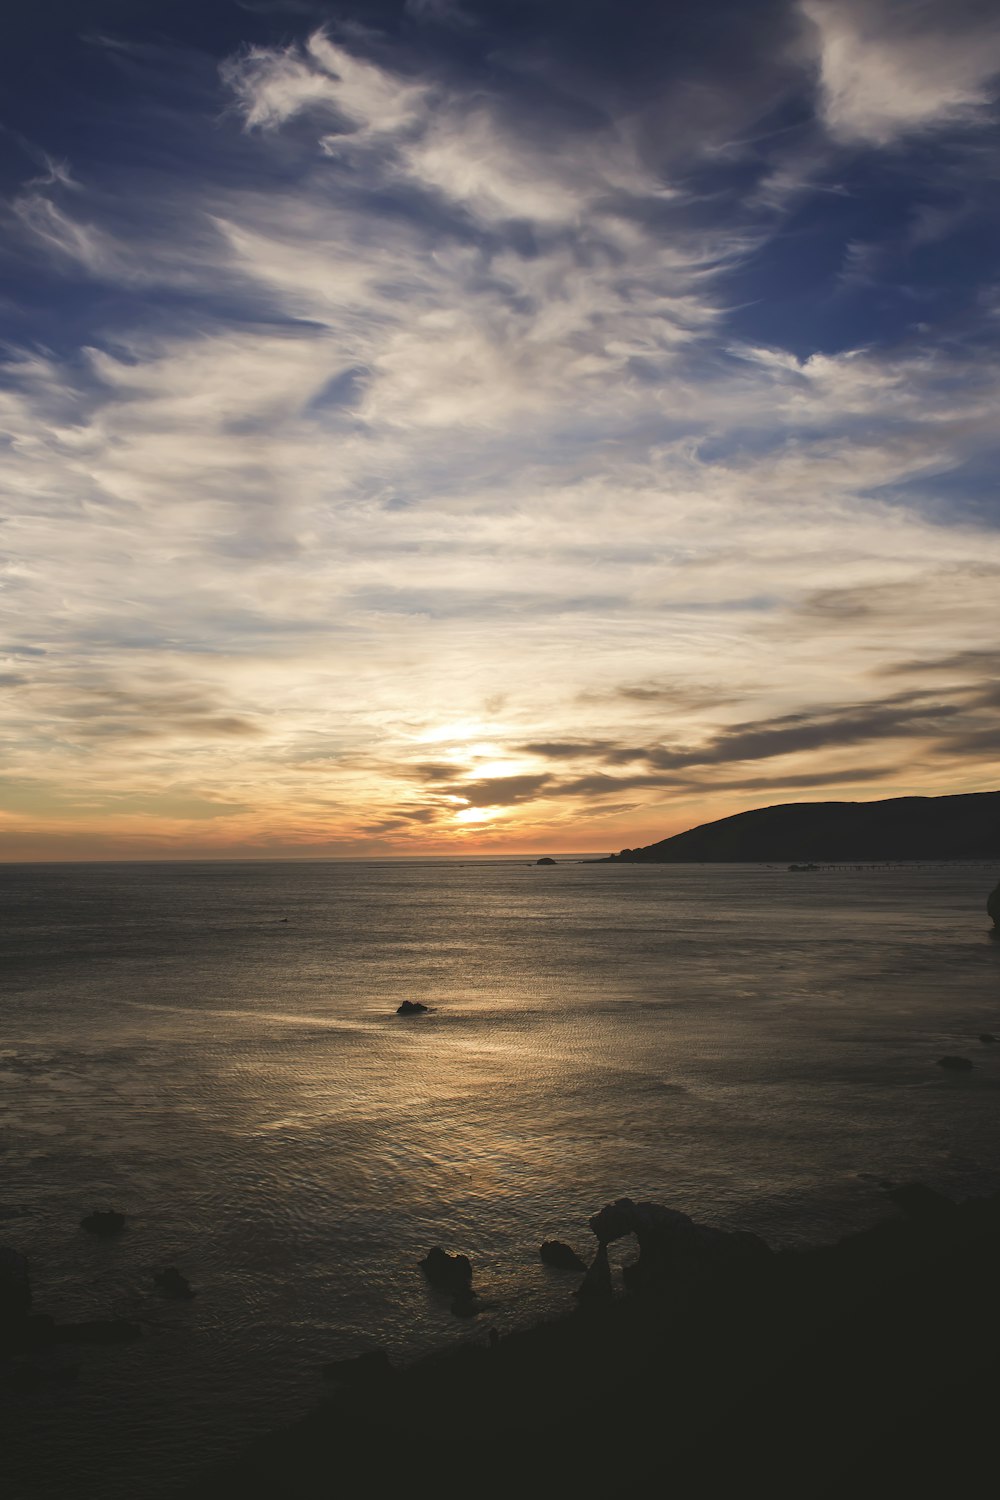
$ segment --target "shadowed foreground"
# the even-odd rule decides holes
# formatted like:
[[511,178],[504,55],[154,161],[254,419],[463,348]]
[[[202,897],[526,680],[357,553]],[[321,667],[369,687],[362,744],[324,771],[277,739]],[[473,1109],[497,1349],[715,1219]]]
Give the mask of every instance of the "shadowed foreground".
[[1000,1194],[955,1205],[921,1188],[899,1190],[900,1216],[828,1248],[753,1258],[696,1274],[682,1287],[657,1284],[498,1341],[425,1360],[395,1374],[373,1360],[344,1394],[283,1432],[259,1440],[240,1462],[210,1473],[189,1496],[334,1496],[362,1482],[367,1493],[422,1492],[597,1494],[655,1484],[702,1495],[737,1493],[754,1483],[788,1495],[978,1493],[979,1476],[1000,1466],[994,1427],[998,1382]]

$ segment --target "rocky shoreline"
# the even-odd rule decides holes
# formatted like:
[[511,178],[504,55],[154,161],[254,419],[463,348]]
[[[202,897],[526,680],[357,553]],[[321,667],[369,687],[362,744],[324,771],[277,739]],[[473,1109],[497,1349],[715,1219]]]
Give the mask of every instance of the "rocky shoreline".
[[[722,1234],[661,1206],[618,1200],[590,1220],[599,1245],[572,1315],[500,1338],[490,1329],[481,1341],[395,1370],[384,1354],[353,1361],[332,1400],[297,1423],[256,1441],[239,1461],[215,1469],[185,1493],[193,1500],[221,1496],[329,1496],[364,1482],[365,1492],[414,1491],[602,1495],[611,1488],[684,1485],[694,1495],[720,1497],[756,1484],[786,1495],[971,1493],[981,1465],[997,1466],[994,1417],[1000,1386],[1000,1304],[996,1284],[1000,1253],[1000,1193],[958,1204],[914,1183],[887,1191],[892,1217],[831,1247],[773,1253],[753,1236]],[[624,1234],[636,1234],[641,1252],[614,1296],[605,1247]]]

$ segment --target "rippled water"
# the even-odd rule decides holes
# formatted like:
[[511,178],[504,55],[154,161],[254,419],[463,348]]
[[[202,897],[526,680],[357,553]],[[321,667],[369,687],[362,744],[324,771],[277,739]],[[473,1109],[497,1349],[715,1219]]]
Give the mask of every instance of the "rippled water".
[[[80,1376],[6,1396],[16,1422],[15,1495],[167,1496],[195,1469],[316,1403],[321,1363],[381,1344],[401,1358],[481,1334],[426,1288],[415,1264],[433,1243],[470,1254],[490,1309],[478,1322],[503,1327],[567,1304],[567,1282],[537,1262],[540,1239],[559,1235],[587,1251],[586,1217],[612,1196],[650,1196],[722,1226],[753,1228],[778,1245],[833,1236],[885,1212],[877,1180],[918,1178],[956,1193],[1000,1185],[1000,1052],[977,1042],[980,1031],[1000,1031],[1000,944],[990,939],[983,903],[997,872],[982,865],[790,873],[757,866],[661,867],[434,862],[0,866],[4,921],[0,1101],[4,1162],[1,1240],[30,1255],[36,1307],[64,1320],[124,1315],[142,1322],[144,1339],[128,1348],[64,1351]],[[128,1213],[129,1231],[116,1242],[94,1242],[76,1227],[83,1212],[110,1205]],[[190,1305],[161,1301],[150,1276],[176,1263],[200,1289]],[[934,1065],[943,1052],[971,1055],[974,1072],[950,1075]],[[436,1007],[411,1021],[393,1014],[403,997]]]

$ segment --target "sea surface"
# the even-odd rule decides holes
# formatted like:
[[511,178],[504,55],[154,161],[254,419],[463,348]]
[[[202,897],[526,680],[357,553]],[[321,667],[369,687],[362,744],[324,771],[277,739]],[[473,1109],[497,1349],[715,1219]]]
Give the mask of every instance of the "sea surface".
[[[0,1241],[29,1255],[36,1308],[64,1321],[113,1316],[138,1320],[144,1337],[125,1348],[72,1348],[0,1369],[8,1430],[3,1462],[8,1497],[156,1497],[176,1494],[191,1475],[323,1399],[322,1364],[379,1346],[401,1361],[569,1308],[574,1280],[539,1263],[539,1242],[563,1237],[589,1258],[588,1216],[619,1195],[654,1199],[721,1227],[753,1229],[777,1247],[829,1240],[888,1213],[881,1181],[919,1180],[957,1195],[1000,1187],[1000,1050],[977,1039],[1000,1028],[1000,954],[983,907],[999,871],[984,865],[837,868],[797,874],[765,866],[670,866],[438,861],[0,865]],[[470,1255],[487,1310],[469,1323],[426,1285],[416,1263],[435,1244]],[[129,1216],[119,1240],[98,1242],[78,1228],[82,1214],[109,1206]],[[151,1275],[176,1264],[199,1290],[190,1304],[163,1300]],[[943,1053],[969,1056],[975,1069],[956,1075],[936,1066]],[[394,1014],[403,998],[433,1007],[412,1020]]]

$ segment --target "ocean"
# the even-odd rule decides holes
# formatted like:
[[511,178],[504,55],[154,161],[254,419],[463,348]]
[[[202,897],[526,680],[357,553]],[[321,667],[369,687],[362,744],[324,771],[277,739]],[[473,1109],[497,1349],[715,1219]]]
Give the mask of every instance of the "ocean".
[[[888,1213],[882,1182],[918,1180],[957,1196],[1000,1187],[1000,1050],[977,1039],[1000,1028],[1000,953],[983,906],[999,872],[985,864],[842,868],[790,874],[784,867],[605,865],[564,860],[545,868],[524,859],[1,865],[0,1122],[3,1158],[0,1241],[29,1256],[35,1309],[65,1321],[127,1316],[144,1330],[136,1344],[18,1357],[0,1373],[8,1420],[3,1472],[11,1498],[172,1496],[192,1475],[324,1399],[323,1363],[379,1347],[401,1361],[569,1309],[574,1278],[541,1265],[538,1244],[557,1236],[590,1258],[589,1215],[619,1195],[653,1199],[725,1228],[753,1229],[776,1247],[827,1241]],[[434,1244],[470,1255],[484,1312],[464,1321],[425,1282],[417,1263]],[[128,1215],[125,1234],[100,1242],[78,1228],[81,1215],[106,1207]],[[199,1292],[190,1303],[163,1300],[151,1277],[176,1264]],[[956,1074],[936,1066],[942,1054],[969,1056],[975,1068]],[[413,1019],[394,1014],[404,998],[432,1007]]]

